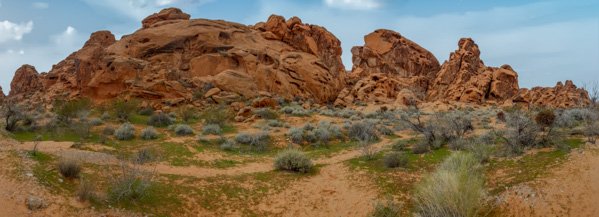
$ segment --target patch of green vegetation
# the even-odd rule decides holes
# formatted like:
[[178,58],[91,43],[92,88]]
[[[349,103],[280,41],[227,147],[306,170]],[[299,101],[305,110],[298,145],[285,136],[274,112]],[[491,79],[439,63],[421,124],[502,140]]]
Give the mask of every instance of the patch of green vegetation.
[[302,151],[306,152],[307,155],[312,158],[329,157],[338,152],[357,146],[357,142],[355,141],[351,141],[343,142],[345,141],[340,141],[335,143],[327,145],[315,146],[308,146],[302,149]]
[[237,129],[234,125],[226,124],[225,125],[221,127],[222,133],[225,134],[232,134],[237,133]]
[[437,149],[427,153],[421,154],[414,154],[410,152],[408,154],[409,161],[408,165],[410,170],[429,169],[433,168],[438,164],[442,162],[443,160],[451,155],[451,151],[445,147],[443,148]]
[[227,168],[234,167],[240,163],[240,162],[232,160],[223,159],[219,159],[212,162],[212,165],[217,168]]
[[[76,142],[80,141],[80,136],[74,132],[70,130],[66,130],[59,132],[40,132],[22,131],[14,132],[12,135],[13,138],[19,141],[24,142],[31,141],[35,141],[37,136],[40,135],[43,141],[65,141]],[[91,134],[90,138],[86,139],[86,141],[94,142],[99,143],[100,139],[100,136],[96,134]]]
[[32,174],[41,185],[48,187],[49,190],[56,193],[67,192],[71,193],[75,191],[75,185],[69,180],[64,179],[58,172],[56,168],[55,162],[55,158],[52,156],[39,151],[34,155],[30,152],[30,157],[38,163],[32,167]]
[[128,210],[130,210],[142,213],[150,213],[157,216],[176,216],[177,210],[181,209],[183,202],[179,199],[178,195],[180,191],[177,186],[169,183],[153,182],[144,196],[137,200],[122,200],[118,202],[105,204]]
[[166,160],[173,166],[188,166],[194,164],[192,159],[194,155],[188,148],[186,145],[174,143],[164,142],[160,144],[160,150],[163,157]]
[[[508,187],[514,186],[523,183],[534,180],[547,175],[550,169],[558,165],[567,159],[568,151],[561,149],[557,149],[550,151],[540,151],[536,153],[527,155],[514,159],[491,160],[488,165],[488,172],[493,179],[489,181],[491,188],[491,192],[495,194],[499,193]],[[569,148],[579,148],[583,144],[583,140],[579,138],[569,138],[564,141]],[[499,176],[495,176],[492,174],[499,174]]]
[[131,114],[129,118],[130,123],[137,125],[146,125],[148,124],[149,116],[147,116],[136,114]]
[[54,159],[51,155],[38,151],[37,151],[34,153],[33,151],[29,151],[28,154],[30,158],[40,163],[41,164],[46,164]]

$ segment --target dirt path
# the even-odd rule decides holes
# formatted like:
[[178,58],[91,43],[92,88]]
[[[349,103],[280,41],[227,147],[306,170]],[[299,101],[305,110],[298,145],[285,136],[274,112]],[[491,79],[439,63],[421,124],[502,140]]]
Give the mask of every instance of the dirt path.
[[303,216],[307,217],[316,216],[365,216],[369,213],[378,194],[370,181],[363,179],[356,178],[351,175],[347,167],[340,163],[324,166],[318,175],[302,181],[292,184],[289,188],[282,192],[277,194],[268,196],[257,206],[259,210],[274,214],[276,216]]
[[[192,166],[184,167],[178,167],[169,165],[162,163],[143,166],[148,170],[156,171],[162,174],[180,175],[201,178],[220,176],[227,176],[248,174],[262,172],[267,172],[273,170],[273,161],[267,161],[265,162],[260,162],[250,163],[239,166],[226,169],[208,168]],[[349,150],[343,151],[331,157],[321,158],[314,160],[314,164],[327,164],[325,165],[340,163],[357,157],[362,154],[362,150],[359,148],[354,148]],[[378,143],[372,145],[372,149],[375,151],[379,151],[389,145],[389,139],[384,139]]]
[[505,195],[506,203],[502,208],[502,216],[546,217],[557,216],[563,216],[592,217],[599,216],[599,150],[597,144],[593,147],[572,153],[566,163],[555,169],[549,177],[536,181],[517,186],[507,191]]

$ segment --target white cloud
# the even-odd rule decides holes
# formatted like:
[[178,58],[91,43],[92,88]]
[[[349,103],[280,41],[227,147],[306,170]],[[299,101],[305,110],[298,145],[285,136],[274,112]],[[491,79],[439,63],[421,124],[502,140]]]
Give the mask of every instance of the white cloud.
[[359,10],[366,10],[375,9],[381,7],[382,4],[377,0],[324,0],[324,2],[327,6],[331,7],[344,9]]
[[33,29],[33,21],[30,21],[26,23],[17,24],[6,20],[4,21],[0,21],[0,43],[6,42],[12,40],[20,41],[22,39],[23,35],[30,33]]
[[195,7],[214,1],[215,0],[105,0],[101,1],[93,0],[83,0],[90,5],[103,7],[111,9],[118,13],[126,16],[136,21],[140,21],[146,17],[150,15],[159,11],[166,6],[174,5],[179,4],[183,5],[183,4],[187,5],[191,4]]
[[9,92],[9,85],[15,72],[21,65],[26,64],[34,65],[39,72],[46,72],[50,70],[53,64],[55,64],[64,59],[73,52],[81,48],[86,40],[88,35],[79,33],[74,27],[68,26],[62,32],[49,36],[47,42],[40,44],[22,44],[21,47],[13,47],[6,50],[6,52],[0,52],[0,60],[3,64],[0,64],[0,86],[2,86],[5,92]]
[[570,20],[548,21],[542,18],[558,13],[564,9],[550,3],[539,3],[513,7],[499,7],[488,10],[459,13],[443,14],[427,17],[398,17],[395,29],[400,30],[402,34],[434,53],[440,62],[448,58],[450,53],[457,48],[458,39],[464,37],[472,37],[479,46],[481,51],[481,57],[487,65],[494,66],[509,64],[519,73],[520,83],[522,87],[530,87],[539,85],[548,86],[553,86],[557,81],[571,79],[580,84],[590,77],[599,79],[599,62],[595,61],[599,58],[599,28],[592,28],[599,25],[599,20],[584,18]]
[[175,0],[156,0],[155,3],[158,6],[164,6],[172,4],[177,1]]
[[49,8],[49,4],[45,2],[36,2],[32,3],[32,6],[37,9],[45,9]]

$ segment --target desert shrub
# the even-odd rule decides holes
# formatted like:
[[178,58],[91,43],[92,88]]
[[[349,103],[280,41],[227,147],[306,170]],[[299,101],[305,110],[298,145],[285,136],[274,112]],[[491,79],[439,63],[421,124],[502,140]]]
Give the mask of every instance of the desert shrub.
[[356,111],[348,108],[345,108],[340,111],[339,111],[337,116],[344,118],[350,118],[350,117],[359,115],[359,112]]
[[57,116],[59,120],[65,123],[70,123],[71,119],[76,118],[81,111],[89,111],[90,106],[92,101],[86,98],[68,101],[64,100],[56,100],[54,103],[54,112]]
[[104,127],[102,133],[107,136],[114,135],[115,131],[114,127],[113,127],[109,125],[108,125]]
[[507,128],[504,137],[506,141],[505,151],[509,154],[521,154],[526,147],[530,147],[536,145],[539,129],[532,119],[526,115],[520,112],[515,112],[507,114],[506,121]]
[[408,142],[400,139],[398,139],[391,145],[391,149],[394,151],[406,151],[408,148]]
[[390,152],[386,154],[383,159],[384,164],[387,168],[391,168],[404,167],[408,164],[408,158],[406,154],[399,152]]
[[304,130],[301,128],[291,128],[288,132],[287,134],[292,142],[296,144],[302,144],[304,140]]
[[125,201],[132,202],[138,201],[143,198],[147,195],[148,191],[152,185],[151,179],[151,175],[136,167],[129,166],[126,164],[122,164],[120,173],[115,176],[113,176],[110,185],[108,189],[108,196],[110,201],[117,202]]
[[178,124],[180,125],[176,125],[174,129],[175,134],[179,136],[192,135],[194,134],[193,129],[188,125],[182,124]]
[[598,114],[590,109],[584,108],[576,108],[572,109],[568,109],[561,112],[557,117],[555,121],[558,127],[571,128],[575,126],[585,122],[587,123],[591,123],[599,120],[599,114]]
[[77,191],[77,196],[80,201],[89,201],[95,198],[95,188],[93,184],[89,181],[84,180],[82,179],[80,183],[79,187]]
[[376,129],[372,123],[370,122],[365,121],[361,121],[359,122],[355,122],[351,124],[348,130],[348,134],[350,138],[355,140],[367,142],[371,142],[375,141],[379,139],[378,135],[376,133]]
[[204,120],[205,124],[216,124],[222,127],[224,127],[228,121],[232,119],[234,115],[230,109],[226,107],[222,107],[216,106],[218,107],[212,107],[208,108],[201,112],[200,116],[201,117],[199,118]]
[[289,106],[282,107],[280,111],[285,114],[293,116],[308,116],[312,113],[310,111],[305,109],[298,105],[293,105]]
[[429,150],[429,145],[427,143],[423,142],[419,142],[415,144],[414,144],[412,148],[412,153],[417,154],[423,154],[428,152]]
[[535,120],[538,125],[544,129],[550,127],[554,124],[556,117],[554,111],[549,109],[544,109],[537,113],[535,117]]
[[479,160],[479,162],[484,163],[488,162],[495,150],[495,148],[492,144],[493,140],[491,137],[490,139],[488,134],[477,138],[472,141],[465,146],[465,150],[466,150],[474,155],[473,156]]
[[309,172],[313,166],[312,162],[303,152],[296,150],[285,150],[277,155],[275,159],[274,165],[275,169],[295,172],[305,173]]
[[150,126],[142,130],[140,137],[145,140],[153,140],[158,138],[158,133],[155,128]]
[[70,159],[61,159],[58,164],[58,169],[60,174],[64,177],[68,179],[78,178],[80,174],[81,170],[81,165],[77,161]]
[[315,126],[310,123],[308,123],[306,124],[301,128],[305,131],[311,131],[315,129]]
[[228,140],[224,140],[223,143],[220,144],[220,149],[226,151],[231,151],[235,149],[235,145],[236,145],[235,141],[230,139],[226,139]]
[[394,134],[393,130],[392,130],[387,127],[383,126],[379,126],[377,129],[380,134],[385,135],[387,136],[392,135]]
[[89,124],[91,124],[93,126],[99,126],[103,124],[103,123],[102,119],[98,118],[93,118],[89,120]]
[[386,202],[377,202],[373,211],[369,216],[372,217],[400,217],[401,215],[401,206],[391,200],[387,200]]
[[316,136],[316,142],[317,140],[320,144],[327,145],[333,138],[333,136],[329,130],[329,129],[322,127],[318,127],[313,131],[315,138]]
[[471,139],[460,138],[459,139],[455,139],[450,141],[448,144],[448,148],[452,150],[464,150],[472,141],[469,140]]
[[133,114],[137,109],[139,103],[138,101],[133,99],[134,100],[127,100],[129,101],[121,100],[117,100],[112,104],[115,115],[119,120],[125,122],[129,121],[131,114]]
[[305,131],[304,134],[304,140],[309,143],[311,144],[317,142],[318,139],[314,131],[312,130],[308,131]]
[[111,117],[109,113],[108,112],[104,112],[100,117],[101,120],[106,121],[111,119]]
[[5,102],[4,106],[2,106],[2,112],[1,114],[4,119],[6,125],[5,126],[5,130],[11,132],[12,132],[16,131],[18,127],[21,123],[25,121],[25,114],[22,110],[20,106],[13,102]]
[[267,125],[271,127],[283,127],[284,125],[284,123],[278,120],[268,120]]
[[270,137],[268,133],[266,132],[260,132],[262,133],[253,134],[249,134],[241,133],[243,134],[238,134],[235,139],[237,143],[249,146],[250,150],[259,152],[264,151],[268,148],[268,145],[270,141]]
[[270,119],[268,120],[276,119],[278,118],[278,114],[276,112],[269,108],[259,108],[254,111],[254,115],[255,113],[257,117],[264,119]]
[[154,109],[151,107],[145,107],[141,109],[140,109],[138,113],[139,115],[150,116],[154,114]]
[[586,125],[584,129],[584,134],[587,138],[587,141],[590,143],[594,144],[596,141],[597,137],[599,137],[599,123],[595,122],[596,123],[591,123]]
[[180,117],[183,122],[188,123],[198,118],[198,114],[197,116],[198,110],[191,106],[185,106],[180,108],[177,111],[178,116]]
[[134,156],[133,162],[137,164],[143,164],[155,161],[157,157],[153,150],[149,148],[144,148],[137,151]]
[[498,121],[505,122],[506,120],[505,112],[501,111],[500,111],[496,114],[496,118]]
[[220,126],[216,124],[207,124],[209,125],[205,125],[202,129],[202,133],[205,135],[211,134],[214,135],[220,135],[222,132],[222,130]]
[[486,191],[484,188],[484,179],[481,167],[478,161],[473,155],[466,153],[459,152],[453,154],[440,165],[435,172],[426,177],[416,188],[415,193],[413,198],[416,212],[418,216],[454,216],[471,217],[478,216],[480,211],[483,209],[486,195]]
[[124,123],[126,124],[122,124],[114,133],[115,137],[119,140],[130,140],[134,138],[135,134],[135,131],[134,126],[128,123]]
[[174,120],[168,115],[164,113],[157,113],[159,114],[155,114],[151,115],[149,119],[147,124],[156,127],[165,127],[170,125],[174,123]]

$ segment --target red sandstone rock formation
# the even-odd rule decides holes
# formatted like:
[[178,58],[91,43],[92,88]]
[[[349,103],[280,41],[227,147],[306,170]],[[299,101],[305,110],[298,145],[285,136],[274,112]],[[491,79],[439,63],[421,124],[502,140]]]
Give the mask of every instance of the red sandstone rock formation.
[[518,91],[518,74],[508,65],[504,65],[498,68],[485,66],[483,62],[480,58],[480,52],[477,44],[471,38],[465,38],[460,40],[458,44],[459,48],[455,52],[451,53],[449,60],[445,61],[436,77],[431,83],[427,96],[428,101],[440,101],[449,102],[454,101],[472,103],[482,103],[490,101],[497,102],[501,102],[511,99]]
[[336,105],[348,105],[356,101],[382,103],[389,103],[399,100],[404,100],[410,98],[424,99],[422,94],[426,92],[429,85],[429,81],[433,79],[440,68],[438,61],[432,53],[394,31],[380,29],[364,37],[365,45],[352,48],[354,66],[347,79],[348,87],[343,90],[339,95],[336,101]]
[[83,47],[56,65],[47,74],[39,75],[31,66],[23,66],[16,74],[11,86],[11,96],[25,94],[47,104],[58,97],[88,97],[98,101],[107,100],[118,97],[134,97],[170,104],[191,102],[193,93],[205,87],[219,88],[217,92],[212,91],[207,97],[215,102],[230,102],[246,98],[253,98],[265,93],[290,99],[296,97],[312,99],[317,102],[326,102],[334,100],[343,86],[344,72],[340,57],[341,49],[339,40],[324,28],[318,26],[303,24],[299,18],[292,18],[286,21],[280,16],[271,16],[266,24],[262,23],[252,26],[217,20],[195,19],[189,20],[189,16],[178,9],[170,8],[154,14],[143,20],[143,28],[117,41],[109,31],[94,32]]
[[587,91],[581,88],[577,88],[571,80],[566,80],[565,85],[560,82],[558,82],[555,87],[535,87],[530,90],[525,88],[521,89],[520,90],[515,98],[513,99],[514,103],[530,106],[543,106],[563,108],[587,106],[591,103]]
[[5,95],[3,91],[1,85],[0,88],[0,104],[2,104],[6,96]]

